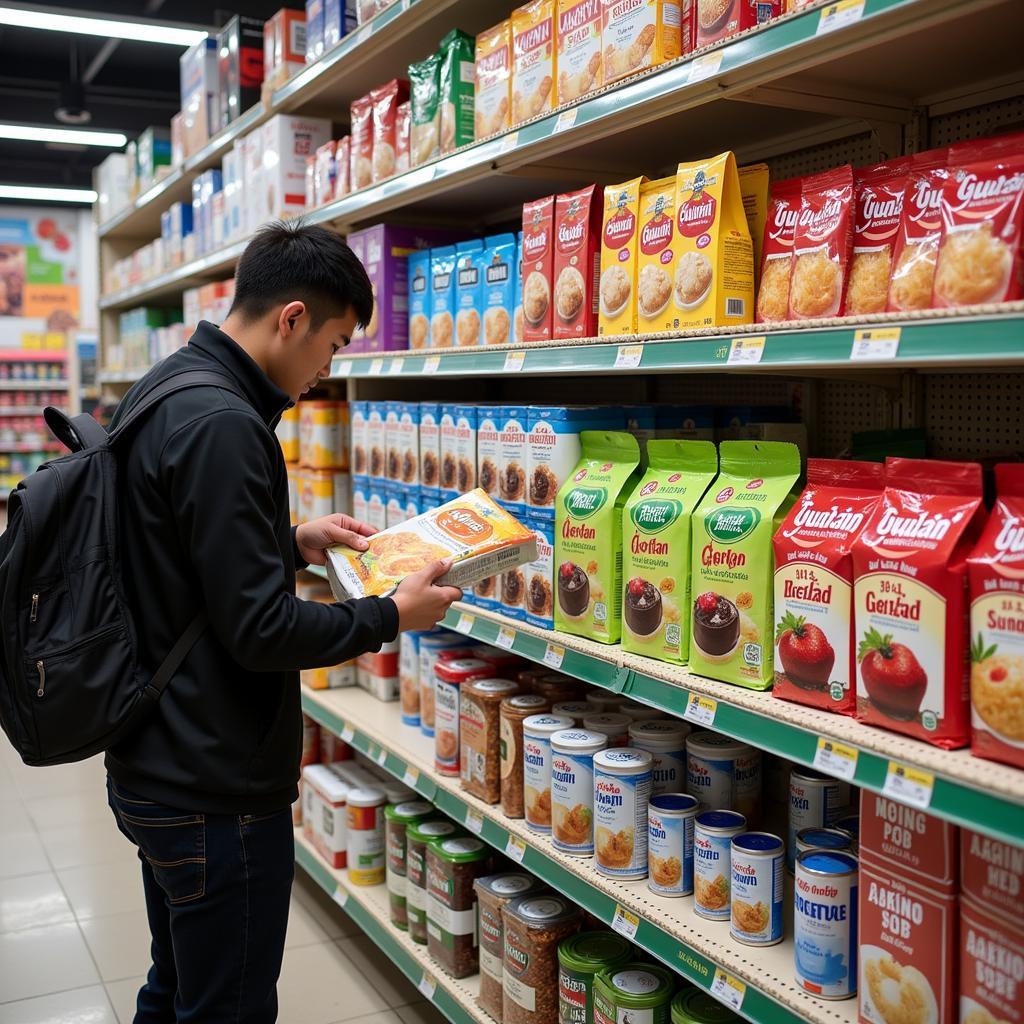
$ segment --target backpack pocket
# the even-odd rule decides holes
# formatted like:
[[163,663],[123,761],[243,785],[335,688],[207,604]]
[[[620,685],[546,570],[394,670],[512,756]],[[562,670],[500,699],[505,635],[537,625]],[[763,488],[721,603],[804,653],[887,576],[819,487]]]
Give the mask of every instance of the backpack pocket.
[[48,760],[80,750],[89,738],[107,737],[121,724],[138,697],[138,687],[110,686],[110,679],[132,679],[135,664],[131,643],[124,623],[114,623],[88,633],[72,643],[36,653],[25,659],[25,675],[40,749]]

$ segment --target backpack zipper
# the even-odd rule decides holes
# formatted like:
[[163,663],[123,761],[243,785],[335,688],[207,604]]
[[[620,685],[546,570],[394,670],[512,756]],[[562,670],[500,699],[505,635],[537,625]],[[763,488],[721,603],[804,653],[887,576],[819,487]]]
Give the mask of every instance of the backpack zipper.
[[37,622],[40,593],[32,593],[31,600],[30,622],[33,623]]
[[39,685],[37,691],[37,697],[40,698],[44,697],[45,691],[45,683],[46,679],[45,672],[45,665],[43,660],[38,660],[36,663],[36,667],[39,677]]

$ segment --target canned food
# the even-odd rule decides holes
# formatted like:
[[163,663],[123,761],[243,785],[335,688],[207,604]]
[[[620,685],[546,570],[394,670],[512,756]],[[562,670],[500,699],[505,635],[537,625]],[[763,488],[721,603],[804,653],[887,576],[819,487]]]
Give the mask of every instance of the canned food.
[[857,988],[857,941],[856,912],[858,896],[858,861],[847,853],[809,849],[799,854],[796,861],[794,915],[795,974],[797,983],[808,992],[825,999],[843,999],[853,997]]
[[629,745],[629,727],[631,720],[624,714],[612,712],[606,713],[595,713],[592,706],[583,721],[583,727],[589,731],[600,732],[607,736],[609,747],[624,747]]
[[636,722],[657,720],[665,718],[665,712],[658,708],[645,705],[632,701],[627,700],[620,703],[617,709],[620,713],[626,714],[632,721]]
[[687,791],[698,799],[702,810],[725,808],[741,813],[750,825],[754,825],[760,820],[761,792],[761,751],[716,733],[704,731],[690,734],[686,739],[687,761]]
[[781,942],[783,937],[783,865],[785,848],[781,838],[764,832],[748,832],[734,837],[731,846],[731,914],[730,933],[736,940],[749,945],[771,945]]
[[528,827],[537,832],[551,832],[551,735],[573,727],[573,720],[567,716],[548,714],[538,714],[527,717],[523,722],[523,800],[525,816]]
[[838,817],[832,826],[848,833],[853,837],[855,848],[859,842],[860,818],[859,814],[850,814],[839,818]]
[[480,659],[465,657],[448,660],[439,658],[435,665],[434,721],[435,737],[435,768],[442,775],[459,777],[460,772],[460,688],[463,683],[490,675],[491,670],[488,663]]
[[558,1018],[559,1024],[590,1024],[593,1020],[593,988],[595,975],[603,970],[620,968],[632,959],[633,947],[625,937],[610,931],[581,932],[562,940],[558,947],[559,975],[559,995]]
[[353,884],[366,886],[382,884],[385,880],[385,829],[384,808],[387,797],[382,790],[374,788],[356,788],[349,790],[347,801],[347,860],[349,879]]
[[698,801],[688,794],[666,793],[652,796],[648,805],[648,887],[654,892],[667,896],[682,896],[692,894],[694,887],[694,820],[697,813]]
[[656,794],[681,791],[686,785],[686,739],[691,727],[674,719],[662,719],[634,722],[629,728],[629,745],[651,752],[653,756],[652,773],[652,793]]
[[552,707],[552,714],[570,717],[573,721],[573,726],[577,728],[584,728],[584,718],[593,711],[592,707],[584,701],[561,701],[556,703]]
[[593,828],[594,773],[592,756],[607,746],[607,737],[599,733],[575,729],[565,729],[551,735],[551,814],[552,836],[555,847],[563,852],[583,856],[592,856],[594,851]]
[[591,705],[596,713],[618,713],[622,698],[620,694],[600,689],[590,689],[585,695],[586,702]]
[[647,876],[647,806],[651,791],[651,774],[652,756],[649,752],[627,747],[601,750],[593,755],[594,777],[594,810],[595,854],[597,869],[604,875],[626,879],[640,879]]
[[707,992],[693,986],[687,986],[674,997],[671,1006],[671,1024],[739,1024],[743,1019]]
[[803,768],[791,771],[789,793],[789,826],[787,856],[787,867],[790,872],[794,871],[796,851],[796,834],[804,828],[829,826],[849,804],[849,784]]
[[443,631],[439,633],[432,633],[421,637],[419,644],[419,666],[418,677],[420,689],[420,728],[422,733],[431,738],[435,733],[435,666],[443,650],[465,647],[465,638],[451,632]]
[[746,820],[742,814],[725,810],[714,810],[698,813],[695,819],[694,836],[694,867],[695,913],[708,919],[726,921],[730,916],[731,840],[746,830]]
[[664,967],[634,961],[618,968],[604,970],[596,975],[594,986],[594,1020],[611,1022],[644,1021],[653,1024],[669,1024],[671,999],[676,986],[676,976]]
[[852,836],[844,830],[835,827],[831,828],[803,828],[796,836],[796,855],[810,849],[823,849],[844,852],[856,857],[855,841]]

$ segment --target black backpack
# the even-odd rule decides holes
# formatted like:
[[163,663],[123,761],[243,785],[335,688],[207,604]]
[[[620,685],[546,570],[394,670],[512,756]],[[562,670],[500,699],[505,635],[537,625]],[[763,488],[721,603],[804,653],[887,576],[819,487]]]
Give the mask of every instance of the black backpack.
[[151,679],[141,678],[133,619],[125,600],[119,553],[117,464],[116,449],[130,437],[130,433],[159,402],[175,392],[207,385],[238,393],[229,379],[209,371],[180,371],[144,392],[110,434],[88,415],[69,417],[51,406],[43,413],[50,430],[73,453],[49,462],[19,484],[8,500],[8,526],[0,538],[0,724],[27,765],[46,765],[79,761],[109,748],[133,728],[158,701],[167,684],[208,623],[203,610],[187,626]]

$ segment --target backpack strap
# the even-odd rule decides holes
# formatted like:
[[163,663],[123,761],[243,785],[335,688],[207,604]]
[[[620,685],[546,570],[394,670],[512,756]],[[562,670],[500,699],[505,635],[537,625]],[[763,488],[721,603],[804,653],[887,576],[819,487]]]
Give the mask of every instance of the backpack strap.
[[176,641],[149,682],[145,690],[154,702],[159,699],[170,680],[206,628],[209,620],[208,613],[204,610],[196,615]]
[[64,411],[48,405],[44,410],[43,415],[47,426],[56,438],[73,453],[102,444],[107,440],[107,431],[90,415],[83,413],[70,418]]

